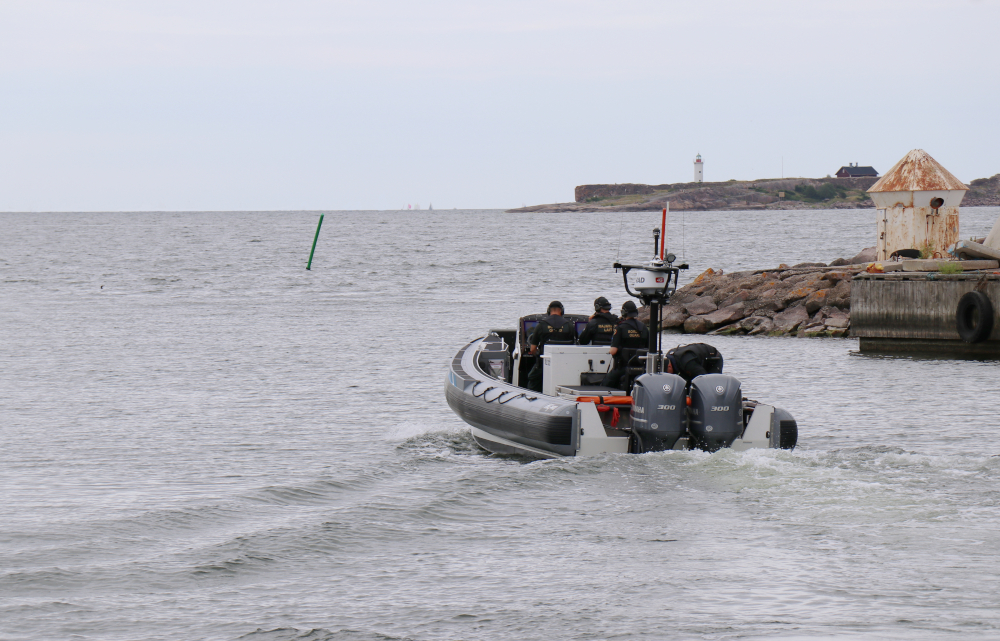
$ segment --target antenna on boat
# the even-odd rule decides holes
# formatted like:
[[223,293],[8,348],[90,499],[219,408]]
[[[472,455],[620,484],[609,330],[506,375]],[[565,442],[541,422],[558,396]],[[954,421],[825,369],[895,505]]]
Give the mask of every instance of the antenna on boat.
[[[613,267],[622,269],[625,288],[629,295],[640,299],[650,310],[650,325],[649,340],[646,361],[646,370],[649,374],[662,372],[662,355],[660,351],[661,311],[677,288],[680,269],[689,269],[687,264],[674,265],[676,255],[666,252],[666,234],[661,235],[661,228],[654,228],[654,258],[645,264],[635,265],[628,265],[615,262]],[[663,208],[663,229],[666,229],[667,208]],[[634,270],[633,285],[636,291],[630,287],[628,276]]]
[[615,261],[617,263],[620,253],[621,235],[622,235],[624,216],[624,211],[622,211],[620,221],[620,227],[618,243],[616,250],[616,254]]
[[661,261],[664,260],[665,254],[665,249],[667,241],[667,231],[669,204],[668,202],[663,209],[662,229],[663,231],[663,239],[660,248],[659,257]]

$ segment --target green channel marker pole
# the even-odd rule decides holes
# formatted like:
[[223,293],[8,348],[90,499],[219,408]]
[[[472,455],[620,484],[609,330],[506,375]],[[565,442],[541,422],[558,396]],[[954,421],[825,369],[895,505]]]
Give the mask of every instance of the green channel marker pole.
[[306,270],[311,270],[311,264],[313,260],[313,256],[315,251],[320,231],[324,218],[324,214],[321,214],[312,246]]

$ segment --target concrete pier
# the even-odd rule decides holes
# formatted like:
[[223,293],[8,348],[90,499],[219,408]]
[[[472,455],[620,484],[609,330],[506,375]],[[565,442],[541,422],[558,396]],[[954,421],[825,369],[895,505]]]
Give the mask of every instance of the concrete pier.
[[993,307],[993,319],[1000,319],[1000,272],[949,274],[913,272],[893,272],[881,274],[862,273],[853,278],[851,288],[851,336],[858,337],[862,352],[918,352],[971,357],[1000,358],[1000,322],[994,322],[993,330],[985,341],[975,343],[962,342],[957,329],[957,309],[960,298],[968,292],[979,290],[988,297]]

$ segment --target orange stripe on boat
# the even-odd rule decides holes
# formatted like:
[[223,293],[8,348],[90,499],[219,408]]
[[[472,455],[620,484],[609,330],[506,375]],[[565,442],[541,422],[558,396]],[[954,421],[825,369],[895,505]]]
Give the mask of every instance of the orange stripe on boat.
[[610,405],[628,405],[632,404],[632,396],[581,396],[576,399],[579,402],[586,402]]

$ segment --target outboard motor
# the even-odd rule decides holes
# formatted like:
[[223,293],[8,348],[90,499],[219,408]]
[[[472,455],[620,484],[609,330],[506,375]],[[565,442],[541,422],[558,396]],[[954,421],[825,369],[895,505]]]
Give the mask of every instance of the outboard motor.
[[711,452],[731,445],[735,439],[741,436],[744,428],[741,383],[734,377],[722,374],[708,374],[694,377],[690,389],[689,428],[695,445]]
[[673,448],[680,437],[684,436],[687,428],[686,421],[686,407],[685,380],[676,374],[644,374],[637,378],[632,389],[633,406],[631,412],[632,431],[635,438],[635,453],[669,450]]

